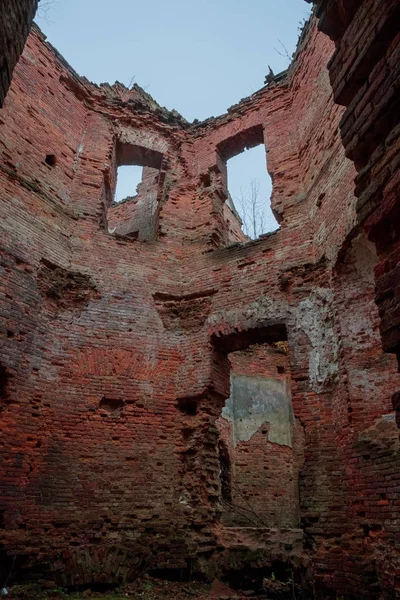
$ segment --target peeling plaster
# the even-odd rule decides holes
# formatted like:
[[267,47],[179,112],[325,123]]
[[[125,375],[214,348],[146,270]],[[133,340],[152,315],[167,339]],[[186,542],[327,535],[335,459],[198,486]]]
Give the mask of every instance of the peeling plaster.
[[313,390],[318,392],[327,386],[331,385],[337,378],[338,374],[338,346],[333,327],[333,314],[332,303],[333,295],[331,290],[323,288],[317,288],[310,296],[299,304],[297,311],[297,321],[300,329],[305,333],[309,340],[311,345],[309,356],[309,377],[311,386]]
[[234,447],[241,441],[249,441],[265,422],[269,424],[267,438],[269,442],[292,447],[292,435],[293,415],[289,382],[270,378],[252,376],[232,375],[231,380],[231,394],[222,412],[222,416],[233,424],[232,430]]

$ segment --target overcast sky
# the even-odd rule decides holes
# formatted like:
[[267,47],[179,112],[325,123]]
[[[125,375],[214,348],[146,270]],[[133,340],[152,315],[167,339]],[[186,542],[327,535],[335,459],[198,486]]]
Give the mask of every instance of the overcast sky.
[[[224,113],[228,107],[262,87],[270,64],[275,74],[288,67],[285,48],[290,55],[294,52],[299,32],[299,27],[309,15],[310,5],[303,0],[171,0],[134,1],[128,0],[42,0],[36,21],[49,40],[78,73],[96,83],[120,81],[127,86],[134,81],[146,89],[160,105],[179,111],[189,122],[196,118],[201,120]],[[228,164],[229,188],[234,199],[240,194],[240,188],[247,186],[254,176],[259,182],[262,196],[268,198],[270,194],[270,182],[264,167],[265,157],[262,147],[244,153]],[[134,185],[121,174],[121,196],[131,195]]]

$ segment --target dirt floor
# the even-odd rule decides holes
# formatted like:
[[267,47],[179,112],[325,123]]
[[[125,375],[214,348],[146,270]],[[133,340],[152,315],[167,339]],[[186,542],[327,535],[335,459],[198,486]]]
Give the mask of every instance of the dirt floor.
[[195,582],[174,582],[159,580],[148,577],[138,582],[110,592],[99,593],[88,590],[77,592],[59,589],[43,591],[34,586],[15,586],[8,588],[8,594],[4,596],[5,600],[121,600],[128,597],[134,600],[228,600],[244,600],[248,598],[268,600],[271,596],[263,594],[257,596],[254,591],[248,590],[241,592],[235,591],[223,583],[217,580],[210,584]]

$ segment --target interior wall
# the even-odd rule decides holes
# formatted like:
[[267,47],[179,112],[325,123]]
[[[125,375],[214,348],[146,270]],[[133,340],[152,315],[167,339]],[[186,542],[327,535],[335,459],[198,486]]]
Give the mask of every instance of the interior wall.
[[399,134],[400,96],[398,83],[400,66],[399,55],[400,44],[397,24],[400,17],[400,8],[397,0],[356,0],[342,6],[339,2],[315,1],[320,29],[335,41],[335,51],[329,66],[330,77],[336,103],[346,106],[346,110],[340,124],[342,139],[347,155],[355,164],[358,174],[356,179],[357,213],[358,222],[362,223],[370,240],[376,243],[379,260],[375,270],[376,284],[376,300],[380,313],[380,329],[385,352],[399,354],[400,324],[398,273],[399,266],[399,232],[397,226],[399,219],[399,170],[397,158],[399,151]]
[[323,257],[334,260],[344,238],[355,225],[355,211],[354,180],[356,172],[352,161],[346,158],[341,138],[339,134],[339,124],[344,112],[344,108],[334,103],[327,65],[334,51],[334,43],[326,37],[320,35],[316,27],[303,34],[297,50],[297,58],[292,65],[293,89],[292,111],[298,121],[297,131],[298,139],[298,159],[301,165],[301,182],[303,193],[302,201],[307,205],[301,209],[297,203],[290,214],[290,221],[297,221],[299,214],[307,214],[310,220],[311,234],[315,250],[316,261]]
[[[340,110],[334,107],[324,68],[332,46],[311,21],[292,69],[284,82],[273,82],[220,117],[192,127],[180,117],[161,108],[139,88],[129,91],[117,86],[91,86],[62,63],[37,30],[32,32],[1,113],[2,243],[4,262],[2,285],[1,393],[3,426],[1,464],[4,491],[1,496],[3,557],[18,556],[18,576],[74,584],[132,579],[140,568],[197,569],[204,575],[221,538],[229,548],[232,533],[220,524],[221,498],[216,421],[229,394],[229,368],[224,340],[238,348],[247,334],[255,342],[286,331],[290,348],[292,405],[300,431],[295,463],[281,446],[275,459],[292,502],[284,509],[294,526],[295,474],[299,472],[300,521],[307,545],[295,555],[300,562],[311,549],[311,573],[320,589],[369,595],[390,585],[391,575],[383,559],[395,542],[396,522],[393,421],[388,406],[394,364],[381,356],[377,342],[377,319],[373,312],[371,268],[380,269],[366,244],[347,250],[353,225],[353,165],[345,159],[337,126]],[[273,206],[281,218],[281,230],[259,240],[227,247],[228,227],[225,216],[224,162],[219,150],[252,131],[258,141],[261,129],[269,154],[268,162],[274,183]],[[104,225],[115,182],[117,139],[167,156],[158,208],[157,237],[145,241],[111,234]],[[249,441],[263,440],[257,448],[264,467],[273,453],[261,429]],[[266,512],[264,491],[279,493],[265,477],[265,485],[248,484]],[[368,492],[363,511],[382,529],[370,529],[361,513],[355,520],[356,503]],[[268,561],[269,533],[264,531],[257,541]],[[279,552],[289,560],[290,552],[280,545]],[[278,523],[276,502],[271,519]]]
[[[186,514],[176,498],[177,490],[169,485],[170,478],[180,481],[178,442],[175,435],[176,397],[180,396],[178,367],[184,369],[185,353],[178,335],[168,334],[162,339],[163,324],[151,295],[166,286],[168,292],[180,283],[166,266],[152,284],[149,274],[165,251],[147,246],[139,252],[127,241],[120,242],[104,229],[103,211],[113,172],[112,153],[117,133],[104,116],[88,110],[85,104],[88,92],[59,60],[37,30],[32,31],[2,112],[1,149],[1,209],[3,266],[1,305],[1,362],[7,376],[0,418],[4,433],[2,437],[1,470],[4,486],[0,498],[3,530],[1,542],[2,566],[7,570],[9,553],[19,556],[14,576],[21,579],[55,578],[63,584],[84,584],[103,577],[105,567],[95,550],[102,542],[109,566],[106,577],[112,582],[116,576],[116,562],[122,565],[117,578],[133,577],[139,557],[151,553],[151,533],[143,540],[149,520],[164,542],[173,550],[177,567],[185,566],[188,551],[184,542],[174,545],[171,523],[186,525]],[[55,165],[45,163],[48,154],[55,156]],[[187,390],[192,384],[188,376],[182,384]],[[158,565],[163,567],[166,560],[161,553]]]
[[397,587],[396,576],[399,566],[392,534],[396,526],[393,518],[397,514],[396,497],[396,488],[399,469],[399,438],[391,398],[400,383],[395,357],[384,353],[379,332],[379,315],[375,301],[375,289],[374,270],[378,259],[375,246],[361,233],[353,239],[337,264],[334,275],[334,287],[338,334],[340,340],[339,383],[334,399],[334,421],[337,425],[337,442],[342,447],[346,464],[346,522],[351,524],[350,533],[355,541],[350,553],[336,547],[343,569],[353,574],[343,593],[353,592],[358,584],[376,584],[389,594]]

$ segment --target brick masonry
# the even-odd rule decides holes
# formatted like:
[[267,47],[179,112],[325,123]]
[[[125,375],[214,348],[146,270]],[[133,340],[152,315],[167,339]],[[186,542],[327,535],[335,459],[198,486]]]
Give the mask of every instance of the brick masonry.
[[0,35],[0,107],[2,106],[11,82],[13,71],[23,50],[25,42],[31,27],[32,23],[38,4],[38,0],[3,0],[1,8]]
[[[145,569],[176,569],[207,573],[221,548],[254,547],[254,541],[277,549],[264,560],[296,561],[308,569],[317,596],[328,593],[357,598],[391,597],[399,590],[399,440],[392,400],[400,388],[396,359],[386,351],[396,349],[396,328],[395,224],[396,133],[384,119],[369,146],[346,145],[345,124],[355,92],[331,87],[339,54],[346,52],[345,33],[363,6],[355,1],[335,34],[334,1],[327,16],[321,11],[320,26],[336,38],[336,48],[312,18],[302,35],[292,66],[284,78],[271,83],[216,118],[192,125],[175,112],[163,109],[139,87],[96,86],[79,77],[44,39],[37,27],[31,32],[0,115],[1,245],[0,314],[1,481],[0,486],[2,577],[13,565],[19,580],[46,580],[71,585],[126,581]],[[262,429],[232,449],[230,423],[220,417],[230,391],[230,373],[268,378],[278,365],[286,369],[273,377],[287,381],[293,409],[293,448],[269,441]],[[242,238],[233,211],[227,210],[226,161],[246,147],[265,143],[273,186],[272,207],[281,225],[278,231],[252,242]],[[219,449],[224,439],[239,483],[257,502],[256,510],[267,522],[261,534],[225,526]],[[145,166],[145,176],[137,197],[113,206],[117,166],[131,163]],[[289,343],[284,364],[275,365],[276,353],[255,357],[251,349]],[[366,2],[380,23],[389,23],[397,7],[385,0],[381,13],[374,2]],[[382,45],[388,70],[395,70],[396,39]],[[361,195],[377,183],[381,203]],[[276,500],[267,510],[265,500],[277,494],[285,498],[280,513]],[[388,221],[393,229],[390,239],[382,234]],[[261,468],[271,465],[271,477],[261,476]],[[342,57],[351,71],[355,56]],[[272,526],[291,526],[284,534]],[[334,100],[350,104],[346,110]]]
[[379,308],[382,340],[385,351],[400,355],[399,229],[399,163],[398,159],[400,115],[399,69],[400,39],[399,32],[400,6],[398,0],[353,0],[343,3],[335,1],[319,0],[316,13],[320,17],[319,28],[335,40],[336,50],[329,64],[329,70],[335,101],[347,107],[340,125],[346,155],[353,160],[358,172],[355,191],[357,199],[357,220],[364,228],[370,240],[376,244],[379,259],[375,268],[376,290],[376,301]]

